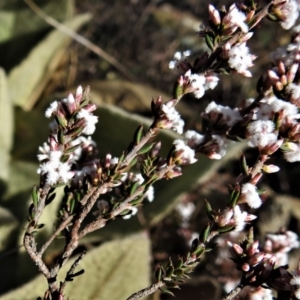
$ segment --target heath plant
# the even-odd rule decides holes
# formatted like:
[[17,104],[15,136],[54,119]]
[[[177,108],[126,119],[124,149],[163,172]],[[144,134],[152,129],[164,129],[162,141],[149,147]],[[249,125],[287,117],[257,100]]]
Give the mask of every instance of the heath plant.
[[[241,173],[229,187],[228,201],[225,208],[212,207],[207,199],[206,206],[209,222],[192,242],[189,253],[175,260],[170,259],[156,270],[154,283],[130,296],[128,300],[139,299],[160,290],[165,293],[174,294],[170,290],[179,287],[179,283],[186,281],[205,253],[216,247],[216,241],[221,246],[222,236],[226,233],[226,240],[221,247],[228,249],[229,253],[224,259],[231,259],[240,273],[239,282],[229,290],[223,299],[300,299],[300,270],[288,270],[288,251],[299,246],[297,234],[287,230],[267,235],[265,243],[261,246],[251,230],[244,233],[244,240],[234,243],[234,234],[244,231],[245,226],[257,218],[254,211],[263,205],[257,185],[264,173],[280,172],[280,168],[267,162],[274,154],[280,151],[287,162],[300,161],[300,73],[299,69],[300,49],[300,27],[295,25],[298,18],[300,6],[296,0],[275,0],[262,7],[258,1],[246,0],[218,9],[212,5],[208,5],[208,19],[199,31],[199,37],[204,39],[209,49],[192,61],[187,60],[191,51],[177,52],[168,66],[179,69],[180,74],[174,86],[173,98],[168,100],[158,97],[151,102],[152,124],[147,128],[141,125],[136,130],[126,149],[121,149],[119,158],[108,154],[102,158],[98,156],[97,146],[92,138],[98,118],[93,113],[97,107],[90,101],[89,88],[78,87],[75,95],[69,94],[65,99],[51,103],[45,114],[51,120],[48,140],[40,146],[38,155],[40,182],[32,191],[32,203],[29,208],[28,222],[24,235],[24,247],[48,282],[48,288],[43,297],[44,300],[69,299],[63,292],[67,283],[84,272],[76,268],[85,253],[80,254],[61,282],[56,281],[58,274],[86,235],[104,227],[119,215],[126,219],[134,215],[146,199],[154,200],[154,184],[158,181],[183,176],[182,167],[196,162],[196,155],[204,155],[211,159],[221,160],[225,156],[229,142],[247,140],[248,146],[258,148],[256,162],[250,166],[242,154],[240,159]],[[240,99],[236,107],[222,106],[213,100],[201,114],[201,131],[184,130],[184,122],[175,107],[185,94],[192,94],[199,99],[205,96],[205,92],[217,87],[221,74],[239,73],[241,77],[252,77],[251,68],[257,58],[248,47],[248,41],[253,38],[255,29],[263,19],[268,19],[288,30],[292,28],[290,44],[274,51],[271,56],[271,67],[261,75],[257,83],[257,97],[245,100]],[[37,245],[36,235],[43,226],[39,221],[54,198],[56,188],[63,185],[64,190],[55,230],[44,245]],[[162,130],[173,130],[183,137],[175,140],[166,157],[160,154],[161,143],[157,138],[157,133]],[[53,265],[48,267],[43,259],[43,254],[57,237],[64,238],[64,248]]]

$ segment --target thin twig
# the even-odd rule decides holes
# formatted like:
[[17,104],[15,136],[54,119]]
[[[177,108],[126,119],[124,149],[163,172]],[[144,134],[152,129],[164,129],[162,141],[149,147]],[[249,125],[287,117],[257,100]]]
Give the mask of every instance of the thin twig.
[[48,15],[41,9],[31,0],[24,0],[25,3],[40,17],[47,23],[67,35],[93,52],[108,62],[123,74],[127,78],[132,81],[136,81],[135,77],[132,73],[113,57],[96,45],[84,37],[80,35],[71,29],[60,23]]
[[123,167],[128,166],[133,159],[137,154],[140,149],[156,134],[157,130],[157,128],[154,128],[150,127],[146,134],[142,137],[141,141],[127,154],[120,167]]
[[72,281],[73,275],[75,270],[85,255],[86,253],[85,249],[77,258],[72,265],[69,271],[67,273],[64,282],[62,283],[61,284],[59,291],[62,294],[65,287],[68,281]]
[[31,217],[32,219],[28,224],[26,231],[24,235],[23,244],[26,250],[31,258],[35,263],[43,274],[48,280],[50,278],[50,274],[49,270],[45,264],[42,259],[37,253],[36,244],[35,239],[33,233],[35,231],[35,227],[43,213],[47,196],[50,190],[50,186],[46,185],[41,189],[40,190],[39,200],[36,207],[34,207],[33,212]]
[[130,296],[127,300],[136,300],[154,293],[156,291],[161,287],[165,285],[165,283],[161,281],[160,281],[156,283],[151,285],[150,286],[135,293]]
[[70,222],[72,220],[74,216],[72,215],[71,215],[63,221],[60,225],[55,231],[45,244],[43,245],[38,254],[40,256],[44,255],[43,254],[50,245],[52,242],[58,235],[62,230],[66,228],[66,227]]
[[36,249],[36,245],[33,237],[29,233],[25,233],[23,241],[24,246],[29,255],[34,262],[38,267],[38,268],[43,275],[48,279],[50,278],[50,272],[49,270],[43,261],[41,257],[37,254]]
[[[144,189],[138,188],[131,196],[127,198],[115,209],[109,214],[109,218],[104,218],[103,216],[99,216],[97,219],[90,223],[85,226],[84,229],[79,232],[78,237],[80,239],[85,236],[85,235],[101,228],[104,227],[107,221],[114,218],[119,215],[125,210],[126,210],[133,206],[129,203],[133,200],[139,196],[144,192]],[[157,175],[157,180],[162,179],[165,174],[171,171],[172,171],[175,166],[173,165],[171,166],[167,166],[163,169],[158,172]]]
[[224,300],[231,300],[238,295],[241,291],[243,287],[240,283],[239,285],[226,295],[223,299]]

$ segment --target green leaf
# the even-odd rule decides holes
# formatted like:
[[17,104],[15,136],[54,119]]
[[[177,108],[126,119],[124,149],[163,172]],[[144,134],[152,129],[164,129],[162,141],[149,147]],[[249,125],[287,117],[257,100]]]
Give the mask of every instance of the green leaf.
[[[26,59],[18,66],[11,71],[9,75],[9,82],[12,101],[26,110],[31,109],[49,81],[53,73],[56,69],[71,40],[67,35],[58,30],[54,30],[48,34],[45,39],[40,42],[30,53]],[[69,29],[76,30],[89,21],[92,17],[88,14],[83,14],[77,16],[70,20],[64,23]]]
[[160,289],[163,293],[168,294],[172,296],[174,296],[174,294],[169,290],[165,287],[161,287]]
[[[125,299],[135,292],[149,285],[149,275],[150,269],[149,265],[150,257],[149,239],[143,234],[137,234],[124,239],[106,243],[99,247],[92,250],[85,256],[80,264],[80,269],[84,269],[85,273],[75,278],[73,282],[68,282],[64,293],[71,299],[76,300],[86,299],[93,300],[98,300]],[[14,300],[16,299],[31,300],[43,295],[47,287],[46,279],[40,275],[32,281],[17,289],[11,292],[1,296],[1,300]],[[70,267],[71,261],[63,269],[63,275]],[[64,279],[61,274],[58,279],[59,281]]]
[[37,188],[35,185],[32,190],[32,200],[35,207],[37,206],[39,197],[38,193]]

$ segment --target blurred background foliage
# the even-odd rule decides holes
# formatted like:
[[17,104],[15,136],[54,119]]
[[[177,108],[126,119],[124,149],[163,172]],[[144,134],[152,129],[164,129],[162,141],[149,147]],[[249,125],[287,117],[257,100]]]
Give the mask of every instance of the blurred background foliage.
[[[92,101],[98,105],[99,122],[93,139],[98,143],[101,159],[108,153],[117,156],[127,147],[137,126],[142,123],[150,125],[150,101],[161,94],[165,101],[170,99],[174,81],[178,75],[167,67],[175,51],[190,49],[194,56],[206,50],[206,46],[196,33],[202,20],[207,18],[207,1],[190,0],[180,1],[134,0],[97,1],[93,0],[35,0],[36,4],[50,17],[83,36],[108,53],[127,71],[123,72],[104,59],[46,22],[21,0],[0,0],[0,124],[2,129],[0,133],[0,288],[1,299],[34,299],[46,290],[46,281],[38,273],[36,266],[29,258],[22,246],[22,237],[28,211],[31,190],[34,184],[38,184],[36,153],[38,146],[47,140],[48,122],[44,116],[44,109],[53,99],[63,98],[78,85],[91,85]],[[132,293],[148,285],[152,279],[151,274],[156,265],[165,261],[170,256],[184,255],[188,247],[187,241],[193,232],[199,232],[207,220],[203,207],[203,201],[206,197],[217,208],[223,205],[227,199],[226,187],[238,173],[237,163],[231,159],[237,159],[245,145],[236,143],[222,162],[209,160],[201,156],[196,164],[184,168],[184,176],[168,182],[161,182],[155,185],[155,201],[142,207],[137,217],[126,220],[118,219],[105,228],[86,237],[82,242],[78,250],[87,249],[88,253],[81,264],[86,273],[69,284],[66,292],[71,299],[124,299]],[[260,212],[262,219],[256,223],[257,233],[278,230],[282,225],[297,231],[300,212],[298,199],[289,195],[300,196],[298,185],[299,164],[284,164],[279,156],[273,160],[282,166],[283,172],[267,177],[264,183],[273,192],[264,196],[275,199],[266,202]],[[255,80],[247,79],[234,75],[230,77],[223,76],[217,89],[209,92],[200,102],[187,95],[178,106],[188,128],[200,128],[199,112],[213,99],[220,103],[233,106],[244,97],[255,97]],[[210,259],[208,263],[200,265],[189,284],[176,294],[179,299],[220,299],[221,286],[216,280],[216,267]],[[250,47],[259,58],[253,72],[256,79],[269,63],[268,54],[274,45],[273,33],[280,37],[277,43],[284,44],[289,39],[278,26],[272,26],[272,35],[269,30],[272,24],[264,22],[265,30],[257,30],[257,37]],[[46,225],[39,235],[40,244],[45,241],[53,229],[62,191],[58,190],[56,199],[45,213],[42,220]],[[179,216],[173,208],[182,199],[186,202],[193,202],[196,207],[188,229],[182,230]],[[46,263],[51,264],[62,250],[63,244],[61,240],[56,240],[45,255]],[[177,136],[170,131],[159,135],[158,139],[162,140],[165,154]],[[280,217],[280,225],[265,212],[272,209],[274,216]],[[255,156],[255,152],[247,150],[246,155],[250,162]],[[169,299],[158,293],[152,299]],[[217,6],[230,1],[214,1]],[[275,192],[286,195],[276,196]]]

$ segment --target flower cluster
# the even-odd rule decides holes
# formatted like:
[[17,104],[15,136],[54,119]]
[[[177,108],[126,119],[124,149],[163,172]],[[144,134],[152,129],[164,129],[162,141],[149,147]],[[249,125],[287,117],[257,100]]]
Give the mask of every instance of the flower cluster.
[[[207,90],[215,89],[219,81],[219,74],[237,73],[247,77],[252,77],[250,70],[256,57],[249,50],[247,43],[253,35],[252,29],[266,16],[280,23],[285,30],[293,26],[299,14],[296,0],[275,1],[260,9],[253,0],[246,4],[237,3],[219,10],[209,4],[209,19],[198,34],[204,38],[211,52],[205,52],[190,63],[187,58],[192,52],[176,53],[170,64],[170,68],[178,67],[182,72],[175,84],[173,98],[165,102],[159,97],[151,102],[153,122],[147,130],[140,124],[127,148],[118,158],[108,154],[103,158],[99,158],[95,142],[89,137],[95,130],[98,118],[92,114],[97,107],[89,101],[88,94],[79,87],[74,95],[69,94],[67,98],[60,101],[54,101],[46,111],[46,118],[53,117],[48,141],[39,148],[39,159],[40,186],[33,190],[33,202],[29,210],[29,221],[24,238],[25,248],[48,279],[57,277],[58,270],[64,265],[78,245],[79,240],[87,234],[105,226],[107,222],[121,216],[126,220],[136,213],[146,198],[151,203],[154,198],[154,183],[162,179],[170,179],[182,175],[181,167],[197,162],[196,154],[201,153],[212,159],[222,159],[230,141],[247,140],[249,146],[258,148],[257,161],[249,167],[243,154],[240,159],[241,172],[229,189],[229,199],[223,210],[214,210],[206,200],[206,209],[209,221],[197,237],[193,238],[188,255],[179,259],[175,265],[170,258],[166,269],[160,265],[155,276],[157,282],[147,290],[152,292],[159,288],[166,292],[188,277],[187,273],[191,272],[199,262],[203,254],[211,250],[209,244],[214,237],[228,233],[231,237],[239,235],[257,216],[246,211],[248,207],[256,210],[264,203],[256,186],[264,173],[279,172],[279,167],[265,162],[280,148],[283,152],[283,156],[288,162],[300,161],[300,85],[299,54],[300,32],[298,28],[291,44],[285,49],[274,54],[275,65],[257,83],[258,96],[254,99],[248,99],[235,108],[220,105],[213,100],[201,114],[201,126],[199,132],[192,130],[184,131],[184,122],[175,106],[185,94],[192,93],[198,99],[202,98]],[[277,234],[268,234],[264,247],[260,248],[250,229],[246,239],[239,243],[227,241],[232,260],[242,275],[239,285],[243,290],[238,297],[259,297],[271,300],[270,288],[279,294],[283,291],[290,297],[300,299],[299,274],[294,276],[287,271],[287,253],[293,248],[300,247],[297,235],[289,231],[283,231]],[[51,241],[63,232],[66,243],[64,251],[54,267],[50,270],[43,261],[43,251],[38,252],[34,236],[39,227],[39,220],[46,207],[55,197],[53,192],[58,185],[66,185],[58,217],[58,228],[44,248],[48,247]],[[160,155],[161,142],[153,141],[160,129],[170,129],[184,137],[175,139],[166,157]],[[190,206],[179,207],[185,227],[194,208]],[[59,287],[49,280],[49,292],[56,293]]]
[[[48,139],[48,142],[43,144],[39,149],[38,159],[41,163],[38,172],[44,178],[45,183],[52,186],[61,183],[67,184],[73,178],[74,181],[81,181],[89,169],[94,167],[90,166],[83,167],[81,159],[88,153],[93,153],[96,145],[92,140],[80,135],[83,134],[90,135],[94,132],[98,117],[91,115],[96,108],[94,104],[85,103],[81,86],[79,86],[76,92],[75,97],[71,94],[65,99],[51,103],[45,114],[47,118],[55,117],[50,126],[51,132]],[[80,165],[80,169],[77,169],[78,165]]]

